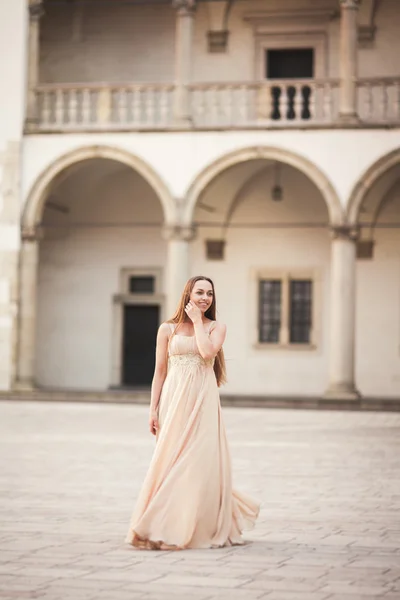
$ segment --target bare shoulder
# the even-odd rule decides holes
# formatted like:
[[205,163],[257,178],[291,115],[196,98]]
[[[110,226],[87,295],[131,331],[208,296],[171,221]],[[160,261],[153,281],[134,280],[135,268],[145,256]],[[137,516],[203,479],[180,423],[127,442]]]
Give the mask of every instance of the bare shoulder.
[[163,337],[168,336],[171,332],[171,324],[166,322],[163,322],[159,327],[158,331],[158,335]]
[[222,333],[226,333],[227,328],[225,324],[220,321],[214,321],[212,327],[211,325],[211,330],[214,331]]

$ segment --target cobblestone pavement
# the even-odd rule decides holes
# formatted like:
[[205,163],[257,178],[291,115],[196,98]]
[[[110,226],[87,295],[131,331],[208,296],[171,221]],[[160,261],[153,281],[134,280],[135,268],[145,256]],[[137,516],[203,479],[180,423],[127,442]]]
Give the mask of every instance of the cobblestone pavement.
[[400,599],[400,415],[388,413],[331,412],[249,409],[223,409],[230,442],[236,487],[261,498],[264,505],[256,529],[247,535],[249,543],[242,547],[200,551],[164,552],[137,551],[123,543],[131,511],[155,444],[148,432],[146,406],[1,402],[0,407],[0,599],[87,600],[212,600],[347,600]]

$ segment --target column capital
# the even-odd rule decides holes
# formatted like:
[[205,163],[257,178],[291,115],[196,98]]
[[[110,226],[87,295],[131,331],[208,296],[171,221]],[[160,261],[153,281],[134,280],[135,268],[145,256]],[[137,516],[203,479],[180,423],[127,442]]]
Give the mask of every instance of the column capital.
[[184,16],[189,16],[193,15],[196,9],[196,0],[172,0],[172,4],[175,9],[177,9],[178,14]]
[[172,225],[166,225],[163,229],[163,236],[165,240],[170,241],[184,241],[188,242],[193,240],[196,234],[196,230],[194,226]]
[[43,1],[41,0],[30,0],[28,8],[29,12],[30,20],[40,20],[40,19],[44,14]]
[[359,8],[360,4],[360,0],[339,0],[341,8],[345,9],[356,10]]
[[21,238],[23,242],[38,242],[42,239],[43,235],[43,232],[41,228],[37,226],[31,226],[29,227],[22,227],[21,232]]
[[331,238],[336,241],[337,239],[351,241],[356,242],[359,237],[359,228],[355,226],[345,225],[339,226],[334,226],[330,228]]

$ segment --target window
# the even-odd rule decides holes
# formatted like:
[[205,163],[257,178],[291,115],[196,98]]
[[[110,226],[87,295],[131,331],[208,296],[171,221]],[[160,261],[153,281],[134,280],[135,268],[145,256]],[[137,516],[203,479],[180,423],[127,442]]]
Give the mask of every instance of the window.
[[308,280],[290,280],[290,335],[289,339],[290,343],[310,343],[311,324],[312,312],[312,281]]
[[313,329],[313,308],[314,283],[311,277],[297,277],[283,274],[279,277],[263,277],[259,279],[258,329],[258,342],[264,344],[271,344],[284,345],[288,344],[299,345],[309,345],[313,343],[312,337]]
[[279,280],[261,280],[259,284],[260,288],[260,303],[259,326],[260,342],[274,343],[278,343],[280,334],[281,324],[281,295],[282,282]]
[[303,79],[312,79],[314,76],[314,48],[291,48],[287,49],[266,49],[266,77],[269,79]]
[[154,291],[155,285],[155,278],[152,276],[131,276],[129,279],[129,292],[133,294],[153,294],[155,290]]
[[[312,79],[314,76],[314,48],[289,48],[287,49],[267,49],[265,62],[266,68],[266,77],[269,79],[280,79],[285,80],[294,79],[298,80],[305,79]],[[272,108],[270,116],[272,120],[308,120],[311,116],[310,107],[312,91],[310,85],[290,85],[284,83],[272,87],[271,92]]]

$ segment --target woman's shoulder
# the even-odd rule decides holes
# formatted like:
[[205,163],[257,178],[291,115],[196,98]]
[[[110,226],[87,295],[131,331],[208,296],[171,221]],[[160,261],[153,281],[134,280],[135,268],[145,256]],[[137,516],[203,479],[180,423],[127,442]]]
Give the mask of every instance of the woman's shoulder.
[[163,334],[167,334],[169,335],[174,329],[176,325],[172,322],[170,321],[166,321],[162,323],[161,323],[159,327],[159,332]]
[[210,332],[214,330],[225,331],[226,331],[226,324],[218,320],[214,320],[213,322],[212,320],[210,321],[209,330]]

